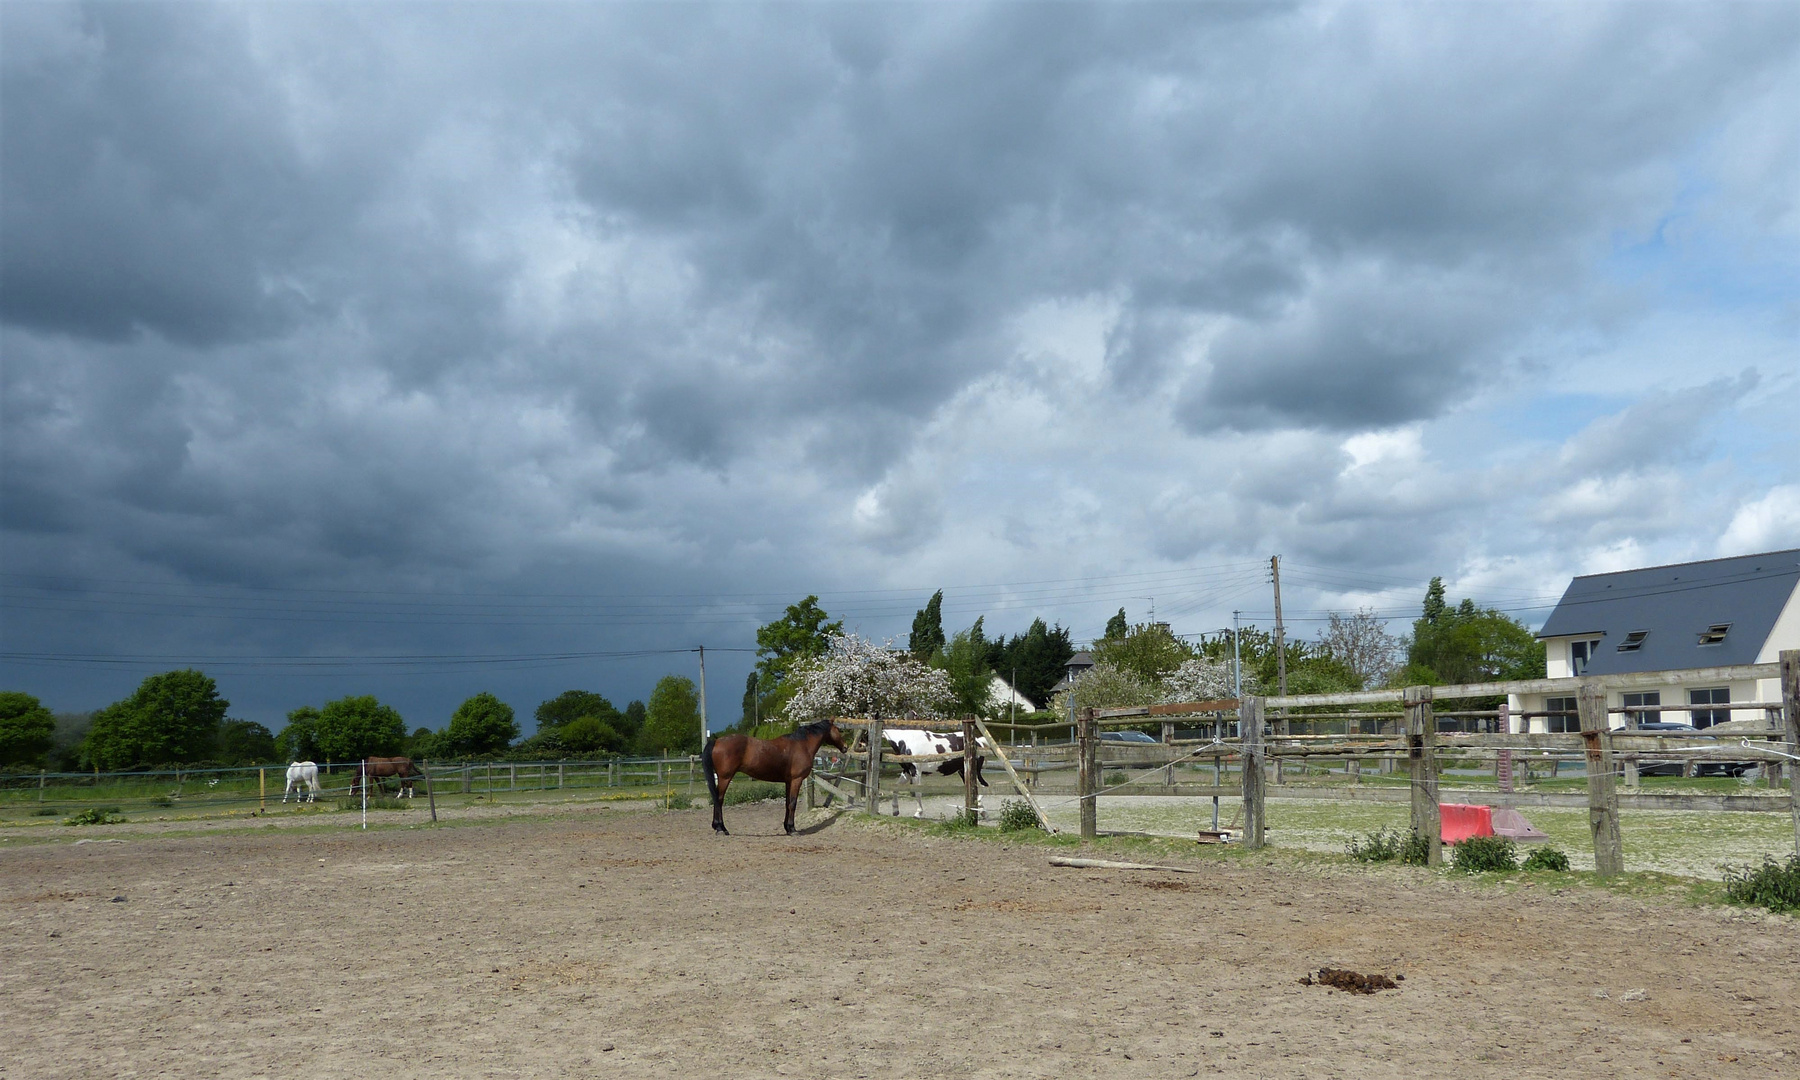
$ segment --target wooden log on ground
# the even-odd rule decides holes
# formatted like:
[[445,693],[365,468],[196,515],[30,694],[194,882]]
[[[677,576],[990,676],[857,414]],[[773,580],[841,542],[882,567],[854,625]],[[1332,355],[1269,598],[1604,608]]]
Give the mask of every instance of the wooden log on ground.
[[1057,856],[1049,859],[1051,866],[1076,868],[1171,872],[1178,873],[1203,873],[1200,868],[1134,863],[1106,860]]

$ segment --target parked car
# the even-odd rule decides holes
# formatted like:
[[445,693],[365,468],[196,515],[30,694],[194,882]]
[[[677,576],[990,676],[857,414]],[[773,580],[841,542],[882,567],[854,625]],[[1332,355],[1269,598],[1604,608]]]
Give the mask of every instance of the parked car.
[[[1651,720],[1628,725],[1619,730],[1626,733],[1637,732],[1672,734],[1694,733],[1698,730],[1691,724],[1669,721]],[[1640,776],[1684,776],[1685,763],[1679,760],[1655,760],[1639,759],[1638,772]]]
[[1099,737],[1102,741],[1115,742],[1156,744],[1160,741],[1145,732],[1131,730],[1110,730],[1101,732]]

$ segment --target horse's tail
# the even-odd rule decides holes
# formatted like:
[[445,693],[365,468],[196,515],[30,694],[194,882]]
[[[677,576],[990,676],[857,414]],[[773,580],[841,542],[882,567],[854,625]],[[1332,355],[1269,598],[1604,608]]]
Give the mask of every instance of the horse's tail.
[[709,802],[716,804],[719,798],[717,774],[713,762],[713,755],[717,740],[709,739],[703,747],[701,754],[702,764],[709,795]]

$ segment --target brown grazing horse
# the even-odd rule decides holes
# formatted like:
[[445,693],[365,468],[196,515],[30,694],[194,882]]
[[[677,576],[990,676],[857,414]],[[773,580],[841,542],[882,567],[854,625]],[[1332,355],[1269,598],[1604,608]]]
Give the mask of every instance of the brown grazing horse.
[[422,775],[409,757],[369,757],[358,765],[357,772],[351,779],[350,794],[355,795],[360,789],[359,785],[365,776],[378,789],[382,786],[381,781],[388,778],[399,779],[402,796],[414,796],[413,778]]
[[844,751],[845,745],[842,733],[834,721],[829,719],[801,726],[791,733],[769,740],[738,734],[726,735],[707,743],[701,754],[713,810],[713,828],[717,833],[729,835],[722,818],[723,798],[732,778],[740,772],[759,780],[786,784],[785,832],[794,834],[796,805],[803,782],[813,770],[814,759],[822,742]]

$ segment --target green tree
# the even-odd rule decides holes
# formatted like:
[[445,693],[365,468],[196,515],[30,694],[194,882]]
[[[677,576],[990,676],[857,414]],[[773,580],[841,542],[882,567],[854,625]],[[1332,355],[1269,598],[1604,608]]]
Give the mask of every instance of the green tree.
[[196,670],[186,669],[148,676],[131,696],[98,712],[85,740],[87,757],[99,768],[113,770],[205,760],[213,754],[218,730],[230,703],[218,696],[215,681]]
[[328,761],[343,762],[360,760],[369,756],[389,756],[399,754],[406,742],[407,734],[403,719],[396,710],[379,702],[374,696],[364,695],[343,698],[326,704],[316,719],[315,734],[317,753]]
[[1121,670],[1131,672],[1147,684],[1154,685],[1184,662],[1200,655],[1197,649],[1172,634],[1164,623],[1141,623],[1119,637],[1102,639],[1092,650],[1096,664],[1105,663]]
[[1129,627],[1125,610],[1122,606],[1107,622],[1103,636],[1103,640],[1122,640],[1128,635]]
[[302,706],[287,713],[287,726],[275,736],[277,756],[291,762],[320,760],[325,757],[319,748],[317,726],[320,715],[319,709],[309,706]]
[[228,719],[220,727],[215,758],[223,764],[264,764],[276,760],[277,752],[274,737],[266,726],[252,721]]
[[1467,597],[1455,608],[1448,607],[1441,578],[1433,578],[1407,646],[1407,666],[1392,679],[1396,685],[1459,684],[1544,677],[1545,671],[1544,648],[1526,626],[1495,609],[1480,609]]
[[764,625],[757,630],[758,658],[756,667],[760,708],[753,704],[752,710],[765,718],[781,713],[794,691],[790,678],[797,665],[825,654],[830,636],[842,632],[842,621],[828,621],[828,615],[818,604],[817,596],[810,595],[798,603],[788,606],[782,618]]
[[426,760],[441,757],[442,734],[426,726],[419,726],[407,737],[404,753],[416,760]]
[[600,694],[581,690],[568,690],[556,697],[539,704],[535,714],[536,724],[539,731],[561,727],[583,717],[594,717],[612,726],[621,718],[619,711],[609,700]]
[[930,666],[944,670],[949,679],[950,688],[955,700],[953,707],[959,715],[989,715],[989,697],[993,672],[988,660],[988,647],[983,628],[983,619],[978,618],[970,629],[957,632],[946,646],[931,657]]
[[521,734],[512,708],[490,693],[484,692],[473,696],[460,705],[451,718],[444,737],[445,747],[451,755],[472,756],[496,754],[506,749]]
[[647,709],[644,701],[634,700],[628,704],[623,713],[623,724],[618,728],[622,741],[621,752],[626,751],[635,746],[638,738],[645,726],[647,717]]
[[56,716],[35,697],[22,691],[0,692],[0,765],[23,765],[41,762],[54,745]]
[[647,705],[645,723],[638,740],[639,749],[644,753],[679,752],[697,752],[700,746],[698,695],[694,681],[684,676],[667,674],[657,683]]
[[909,651],[917,660],[928,661],[947,644],[942,621],[942,605],[943,593],[941,589],[932,595],[925,606],[915,614],[909,637]]
[[96,713],[60,711],[55,714],[56,726],[49,758],[51,767],[60,771],[75,771],[88,767],[92,764],[84,759],[86,737]]
[[1012,636],[1002,645],[997,641],[990,643],[988,657],[991,669],[1011,680],[1021,694],[1041,706],[1048,701],[1052,687],[1065,676],[1068,662],[1075,654],[1069,631],[1058,624],[1052,629],[1041,619],[1035,619],[1025,634]]

